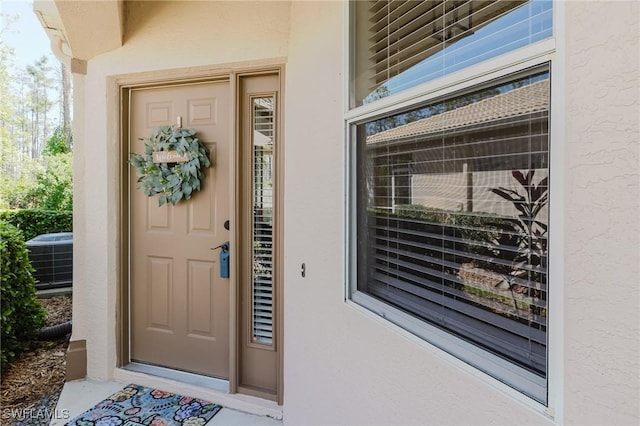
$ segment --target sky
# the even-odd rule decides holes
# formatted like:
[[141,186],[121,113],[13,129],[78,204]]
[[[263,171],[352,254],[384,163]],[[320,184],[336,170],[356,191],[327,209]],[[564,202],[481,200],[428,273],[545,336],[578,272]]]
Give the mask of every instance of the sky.
[[43,55],[48,55],[51,63],[55,63],[56,59],[51,51],[49,39],[33,11],[33,5],[31,0],[0,0],[0,13],[2,13],[2,28],[4,28],[8,17],[12,17],[17,16],[17,20],[13,22],[9,28],[2,33],[2,38],[7,45],[14,48],[14,62],[19,67],[23,67],[27,65],[32,64]]

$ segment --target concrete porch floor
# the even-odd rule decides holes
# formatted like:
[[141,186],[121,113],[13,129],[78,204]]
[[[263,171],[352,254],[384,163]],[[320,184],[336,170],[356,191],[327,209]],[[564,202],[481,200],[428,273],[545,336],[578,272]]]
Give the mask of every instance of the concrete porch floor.
[[[49,426],[62,426],[78,415],[91,408],[99,402],[126,386],[126,383],[94,381],[88,378],[65,383],[51,421]],[[282,421],[268,417],[250,414],[228,408],[223,408],[205,425],[210,426],[220,425],[237,426],[282,426]]]

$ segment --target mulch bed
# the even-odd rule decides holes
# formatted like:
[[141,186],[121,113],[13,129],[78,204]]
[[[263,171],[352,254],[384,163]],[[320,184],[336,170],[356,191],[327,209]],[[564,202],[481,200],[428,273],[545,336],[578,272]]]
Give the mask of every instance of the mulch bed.
[[[20,355],[2,375],[0,390],[1,424],[14,425],[40,425],[49,423],[48,417],[53,413],[65,379],[65,357],[68,341],[68,336],[53,342],[35,342],[31,350]],[[56,325],[71,320],[72,307],[72,299],[66,296],[38,299],[47,312],[46,326]]]

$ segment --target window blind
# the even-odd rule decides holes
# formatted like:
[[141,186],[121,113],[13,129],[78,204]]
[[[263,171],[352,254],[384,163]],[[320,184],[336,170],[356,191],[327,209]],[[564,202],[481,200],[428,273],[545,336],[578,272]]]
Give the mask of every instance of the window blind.
[[273,168],[274,114],[274,97],[261,97],[253,99],[253,210],[253,252],[252,313],[252,339],[254,343],[272,344],[273,340]]
[[549,83],[548,73],[542,72],[435,104],[358,125],[358,272],[357,290],[383,301],[403,312],[449,332],[540,377],[546,377],[547,331],[548,183],[549,143],[548,139]]
[[369,102],[431,79],[550,36],[552,17],[551,12],[552,2],[548,0],[433,0],[424,1],[379,0],[356,3],[356,49],[363,52],[356,57],[356,105]]

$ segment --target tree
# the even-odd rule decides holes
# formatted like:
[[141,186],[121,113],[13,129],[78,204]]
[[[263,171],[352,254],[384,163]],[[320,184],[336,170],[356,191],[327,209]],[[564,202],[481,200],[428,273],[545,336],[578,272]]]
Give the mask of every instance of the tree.
[[44,157],[51,156],[61,154],[65,154],[70,152],[69,145],[67,144],[67,140],[66,129],[61,127],[57,127],[54,131],[53,135],[48,139],[43,152]]
[[[72,190],[72,155],[70,151],[72,145],[71,124],[71,82],[68,71],[62,64],[56,65],[46,55],[24,68],[15,66],[13,61],[14,51],[0,38],[0,208],[35,208],[70,209]],[[9,18],[0,30],[0,36],[13,22]]]
[[31,158],[36,158],[40,157],[46,139],[49,133],[51,116],[50,112],[53,102],[51,101],[49,92],[53,87],[53,80],[50,75],[52,68],[49,64],[47,56],[43,56],[32,65],[27,66],[26,70],[29,86],[29,101],[31,132]]
[[71,77],[68,68],[60,61],[60,94],[61,114],[61,125],[64,133],[66,145],[70,150],[72,145],[71,130]]
[[18,98],[13,89],[14,77],[10,71],[13,66],[13,49],[9,48],[0,38],[0,157],[2,160],[0,163],[0,183],[4,185],[2,176],[12,177],[18,175],[21,161],[20,148],[17,139],[13,137],[17,131],[17,110]]

